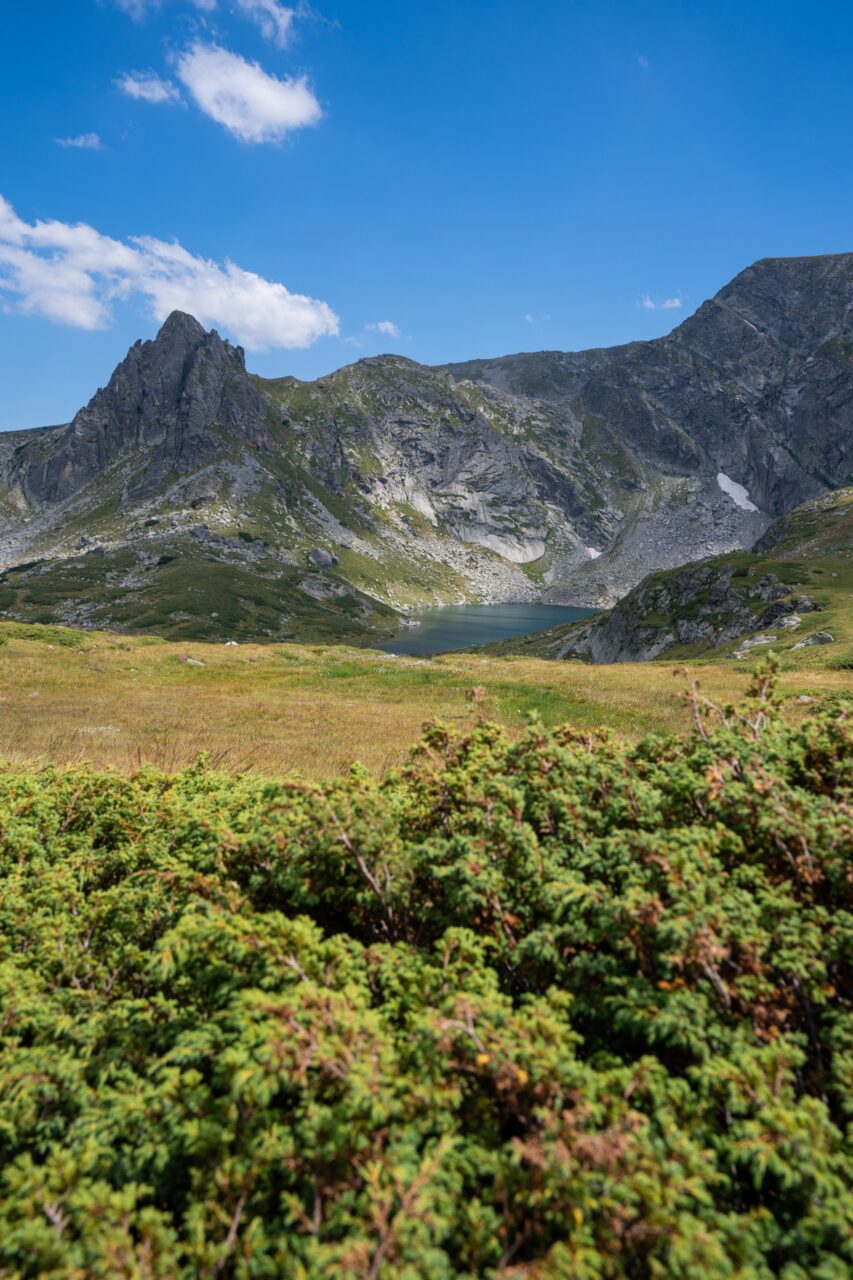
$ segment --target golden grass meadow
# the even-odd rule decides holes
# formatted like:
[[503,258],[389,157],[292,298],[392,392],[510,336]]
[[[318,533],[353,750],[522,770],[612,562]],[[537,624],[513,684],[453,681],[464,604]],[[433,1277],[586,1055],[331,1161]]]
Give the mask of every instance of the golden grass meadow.
[[[312,780],[334,776],[358,761],[378,775],[404,761],[424,722],[436,718],[460,729],[468,728],[477,712],[468,697],[473,686],[483,689],[482,713],[518,734],[532,711],[548,725],[567,723],[585,731],[606,728],[625,739],[687,729],[690,715],[680,695],[689,681],[673,662],[600,666],[526,658],[449,654],[431,658],[392,657],[381,652],[337,646],[175,644],[153,639],[0,623],[0,760],[15,764],[87,762],[128,772],[150,763],[168,771],[184,767],[204,752],[227,770],[275,774],[296,772]],[[781,687],[788,699],[785,715],[800,718],[819,700],[850,689],[850,671],[825,669],[817,656],[808,665],[781,672]],[[753,663],[691,663],[704,693],[719,703],[738,698],[746,688]]]

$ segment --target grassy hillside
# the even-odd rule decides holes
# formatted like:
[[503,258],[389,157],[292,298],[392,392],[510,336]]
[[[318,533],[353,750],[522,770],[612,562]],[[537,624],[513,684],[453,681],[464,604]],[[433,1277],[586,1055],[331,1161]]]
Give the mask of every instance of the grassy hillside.
[[[472,686],[482,687],[485,712],[516,735],[524,728],[528,713],[535,710],[549,726],[568,721],[584,731],[607,727],[632,740],[645,733],[686,729],[689,719],[671,663],[646,664],[641,681],[631,663],[604,667],[516,658],[484,658],[478,654],[396,659],[378,652],[336,646],[175,644],[153,639],[0,622],[0,760],[88,761],[129,771],[147,762],[171,769],[190,764],[202,750],[229,766],[278,774],[295,768],[310,777],[328,777],[359,760],[377,774],[401,761],[424,721],[436,716],[459,727],[471,724],[474,710],[467,696]],[[832,647],[811,652],[807,668],[782,675],[789,717],[805,716],[817,700],[837,697],[850,683],[849,672],[823,668]],[[703,666],[702,687],[718,702],[739,697],[748,683],[750,663]]]
[[853,1092],[850,720],[836,705],[793,727],[775,718],[772,689],[760,680],[738,710],[721,717],[696,701],[697,733],[620,747],[593,735],[534,726],[514,745],[487,722],[460,738],[434,726],[404,769],[378,783],[360,770],[326,785],[230,777],[199,764],[180,774],[0,769],[0,1277],[57,1280],[615,1280],[842,1280],[853,1272],[853,1163],[845,1135]]
[[199,549],[194,555],[180,540],[159,544],[157,555],[127,547],[117,550],[98,550],[55,561],[39,561],[10,568],[0,574],[0,614],[25,622],[49,624],[59,621],[122,632],[128,630],[181,640],[271,639],[355,643],[394,633],[399,617],[389,606],[352,588],[335,572],[314,570],[306,561],[302,567],[285,565],[265,553],[263,541],[243,529],[234,535],[230,562],[211,558]]

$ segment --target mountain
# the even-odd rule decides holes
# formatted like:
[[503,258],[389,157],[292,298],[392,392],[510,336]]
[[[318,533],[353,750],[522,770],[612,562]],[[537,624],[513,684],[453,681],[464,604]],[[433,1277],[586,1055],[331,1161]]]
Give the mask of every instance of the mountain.
[[611,609],[589,619],[487,646],[489,652],[551,658],[580,658],[596,663],[652,660],[656,658],[746,657],[755,649],[767,648],[803,662],[827,645],[833,645],[831,665],[853,670],[853,488],[846,488],[812,499],[775,521],[751,551],[731,553],[650,575]]
[[395,355],[366,359],[314,382],[256,377],[246,372],[243,352],[181,313],[171,315],[153,341],[135,344],[108,382],[68,426],[0,435],[0,611],[10,616],[202,638],[333,638],[364,641],[395,626],[401,609],[439,601],[541,600],[611,606],[653,571],[751,546],[777,516],[853,479],[853,255],[759,261],[664,339],[581,353],[543,352],[429,368]]

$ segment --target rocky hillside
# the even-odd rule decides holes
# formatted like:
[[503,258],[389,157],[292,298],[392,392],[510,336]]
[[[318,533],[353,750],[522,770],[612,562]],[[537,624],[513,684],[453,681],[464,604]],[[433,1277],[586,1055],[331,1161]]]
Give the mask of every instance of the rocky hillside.
[[174,636],[368,639],[393,625],[400,610],[432,602],[527,600],[610,606],[652,571],[751,546],[778,515],[851,480],[853,425],[853,255],[758,262],[666,338],[608,350],[522,355],[429,369],[397,356],[366,359],[312,383],[248,375],[242,352],[179,312],[169,317],[154,342],[136,343],[110,379],[68,426],[0,435],[0,612],[13,617],[160,631]]
[[651,575],[609,611],[584,621],[488,647],[491,651],[554,658],[582,658],[593,662],[646,661],[661,657],[696,656],[746,658],[753,650],[770,647],[791,657],[806,658],[819,647],[833,645],[833,661],[853,669],[853,487],[810,500],[773,524],[751,552],[730,554]]

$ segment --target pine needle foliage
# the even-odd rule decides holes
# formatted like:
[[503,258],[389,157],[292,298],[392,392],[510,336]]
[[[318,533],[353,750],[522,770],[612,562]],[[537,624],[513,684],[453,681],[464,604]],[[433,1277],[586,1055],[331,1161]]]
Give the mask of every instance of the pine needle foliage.
[[0,773],[0,1275],[6,1280],[108,1278],[143,1280],[447,1280],[500,1277],[504,1280],[842,1280],[853,1272],[850,1124],[853,1070],[850,970],[853,912],[850,717],[838,703],[793,727],[777,716],[770,672],[761,674],[741,708],[714,708],[693,688],[694,734],[629,744],[534,723],[517,743],[483,719],[464,737],[432,724],[404,769],[380,782],[357,769],[327,785],[226,776],[204,762],[173,777],[148,768],[130,778],[83,768]]

